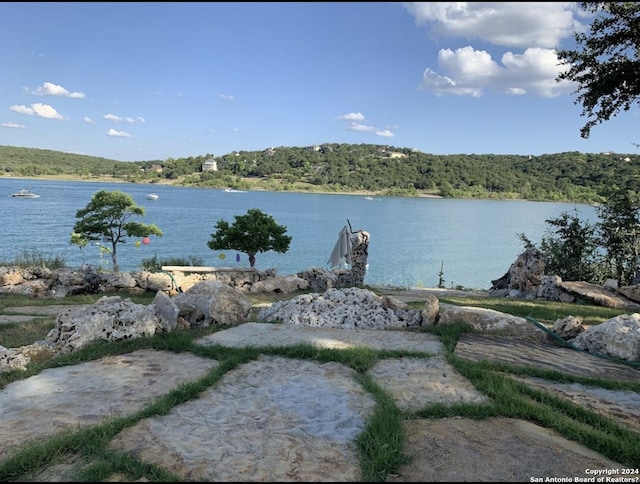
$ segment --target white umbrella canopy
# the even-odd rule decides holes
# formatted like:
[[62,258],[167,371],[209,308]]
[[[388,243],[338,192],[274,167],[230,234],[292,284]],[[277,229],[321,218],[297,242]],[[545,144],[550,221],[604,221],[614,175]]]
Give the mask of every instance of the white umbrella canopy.
[[327,262],[330,268],[333,268],[341,265],[344,260],[348,265],[352,263],[351,257],[352,247],[351,235],[348,227],[344,226],[339,233],[338,238],[331,253],[329,260]]

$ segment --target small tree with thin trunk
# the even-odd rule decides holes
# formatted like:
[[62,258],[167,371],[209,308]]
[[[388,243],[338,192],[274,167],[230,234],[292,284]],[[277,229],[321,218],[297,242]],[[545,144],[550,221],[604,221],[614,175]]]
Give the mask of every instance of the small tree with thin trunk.
[[216,232],[211,235],[211,240],[206,244],[213,250],[236,250],[247,254],[251,267],[255,267],[255,254],[272,250],[284,254],[288,249],[292,238],[286,234],[286,227],[276,223],[273,217],[256,208],[248,210],[245,215],[235,216],[235,223],[231,225],[226,221],[221,219],[215,224]]
[[[95,193],[86,207],[77,211],[76,216],[77,220],[73,228],[70,242],[82,248],[90,241],[95,241],[107,250],[111,255],[114,272],[119,272],[119,266],[117,260],[117,249],[118,245],[125,242],[127,237],[146,237],[150,235],[163,236],[162,231],[155,225],[144,224],[130,220],[134,216],[144,216],[145,212],[144,208],[137,206],[131,196],[121,191],[110,191],[102,190]],[[108,246],[103,246],[99,242],[106,242]]]

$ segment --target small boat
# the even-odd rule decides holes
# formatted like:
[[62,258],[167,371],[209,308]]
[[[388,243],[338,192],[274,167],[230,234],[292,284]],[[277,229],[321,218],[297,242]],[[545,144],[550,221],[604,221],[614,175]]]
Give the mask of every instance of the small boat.
[[364,196],[365,200],[368,200],[371,201],[375,199],[371,196],[365,196],[365,198]]
[[224,191],[230,193],[245,193],[247,192],[243,190],[239,190],[228,187],[229,188],[225,188]]
[[36,194],[28,190],[24,189],[23,190],[19,190],[19,191],[12,194],[12,197],[17,198],[28,198],[32,199],[34,198],[38,198],[41,196],[38,194]]
[[160,197],[156,194],[154,193],[151,193],[147,194],[146,198],[150,200],[156,200]]

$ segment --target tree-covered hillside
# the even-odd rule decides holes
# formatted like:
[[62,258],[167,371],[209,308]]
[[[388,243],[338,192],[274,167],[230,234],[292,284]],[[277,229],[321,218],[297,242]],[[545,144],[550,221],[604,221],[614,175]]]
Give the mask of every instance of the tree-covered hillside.
[[[207,154],[198,157],[134,162],[125,162],[47,150],[0,146],[0,166],[4,176],[36,176],[63,175],[86,177],[108,176],[132,182],[162,182],[190,186],[280,190],[348,192],[359,191],[390,195],[413,196],[428,194],[459,198],[489,198],[594,202],[601,202],[612,188],[620,187],[639,191],[640,155],[611,153],[591,154],[568,152],[538,156],[479,154],[432,155],[410,149],[383,145],[325,144],[319,146],[270,148],[259,151],[240,151],[218,156]],[[217,170],[202,172],[202,164],[208,160],[215,160]],[[154,171],[153,165],[162,167],[161,171]]]

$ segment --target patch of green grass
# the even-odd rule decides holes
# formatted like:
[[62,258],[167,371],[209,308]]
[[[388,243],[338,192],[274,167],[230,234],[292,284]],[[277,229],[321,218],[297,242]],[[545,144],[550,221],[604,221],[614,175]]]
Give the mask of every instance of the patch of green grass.
[[0,331],[0,344],[6,348],[17,348],[32,344],[37,341],[41,341],[45,339],[49,331],[55,327],[55,318],[47,317],[25,322],[21,322],[7,323],[2,325],[2,331]]
[[523,318],[530,317],[544,324],[553,324],[556,320],[571,316],[583,318],[583,324],[588,326],[602,323],[618,315],[628,313],[628,309],[613,308],[591,305],[566,303],[542,300],[527,300],[490,297],[471,297],[446,296],[438,298],[441,303],[490,309]]
[[67,267],[66,260],[63,255],[55,254],[49,254],[35,248],[21,248],[18,252],[13,261],[0,261],[0,265],[10,267],[26,268],[33,267],[44,267],[50,269],[57,269]]

